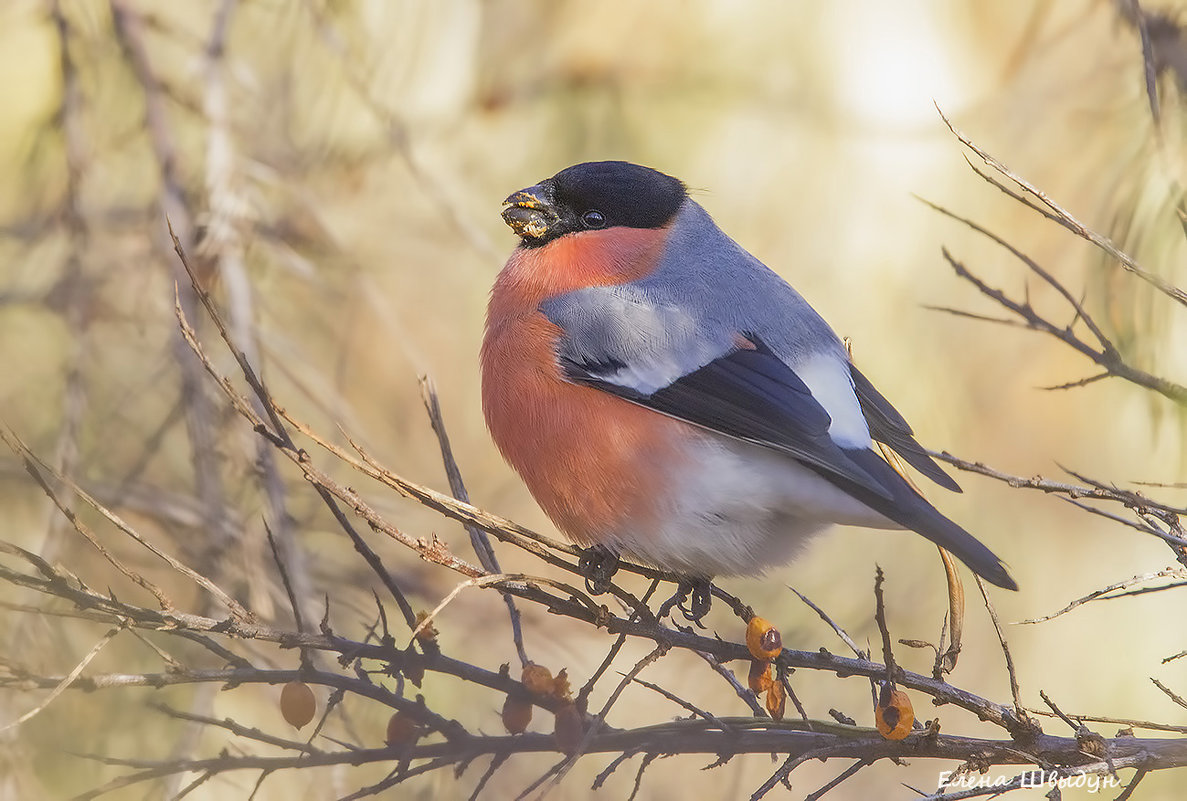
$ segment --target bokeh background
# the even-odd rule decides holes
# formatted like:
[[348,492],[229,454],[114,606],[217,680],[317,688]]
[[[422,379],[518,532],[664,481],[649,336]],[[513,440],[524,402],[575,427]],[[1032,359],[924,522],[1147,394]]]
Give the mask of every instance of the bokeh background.
[[[1182,82],[1172,71],[1160,77],[1161,123],[1150,115],[1139,37],[1122,4],[1095,0],[1048,2],[628,2],[329,0],[161,3],[5,0],[0,15],[0,407],[3,423],[164,547],[210,569],[265,618],[288,626],[289,612],[266,549],[252,435],[205,390],[186,388],[176,349],[173,283],[177,274],[163,225],[167,211],[223,303],[236,306],[279,402],[328,433],[339,423],[389,467],[414,480],[448,489],[416,384],[421,373],[436,380],[456,454],[476,504],[545,532],[554,531],[490,443],[479,412],[477,359],[488,289],[515,240],[498,218],[502,197],[578,161],[621,157],[680,176],[727,232],[795,285],[853,346],[863,370],[914,424],[922,442],[1022,475],[1061,476],[1059,464],[1107,481],[1185,481],[1183,408],[1118,380],[1052,393],[1039,388],[1090,375],[1088,363],[1053,339],[925,310],[925,303],[997,313],[941,260],[942,244],[995,285],[1021,291],[1027,278],[1004,251],[924,206],[913,194],[938,202],[1000,233],[1069,284],[1138,366],[1171,379],[1187,380],[1187,315],[1059,228],[1014,203],[971,173],[935,105],[981,145],[1173,283],[1187,284],[1183,230],[1176,215],[1184,174]],[[227,689],[67,693],[27,723],[0,733],[0,792],[11,798],[68,797],[120,773],[74,753],[165,758],[189,746],[214,755],[230,735],[192,731],[144,706],[151,699],[283,732],[273,687]],[[1026,702],[1038,707],[1040,688],[1070,712],[1187,722],[1148,677],[1187,693],[1187,660],[1160,662],[1187,645],[1174,591],[1091,605],[1044,625],[1007,628]],[[1006,621],[1041,616],[1096,588],[1170,563],[1164,544],[1055,500],[966,474],[963,494],[932,498],[1007,559],[1023,590],[994,597]],[[863,641],[877,642],[871,587],[875,562],[887,569],[890,624],[896,636],[935,640],[945,611],[944,579],[934,549],[919,537],[840,528],[766,579],[725,582],[780,626],[790,648],[844,647],[785,587],[792,583]],[[371,575],[297,475],[287,471],[288,503],[315,605],[328,593],[338,627],[359,631],[369,616]],[[66,566],[95,586],[117,581],[8,456],[0,456],[0,526],[4,538]],[[5,609],[0,610],[3,661],[61,676],[102,636],[100,628]],[[710,760],[679,756],[650,766],[641,798],[746,798],[777,764],[752,756],[700,773]],[[441,616],[442,644],[491,669],[514,658],[503,605],[492,592],[469,591]],[[529,611],[525,638],[532,658],[584,681],[610,646],[605,636]],[[957,684],[1002,701],[1010,695],[998,644],[973,590]],[[719,714],[745,714],[726,684],[688,654],[670,655],[645,676]],[[909,799],[950,763],[867,768],[830,797]],[[255,798],[337,798],[383,772],[343,768],[271,776]],[[813,718],[834,707],[870,724],[866,683],[798,673],[792,681]],[[433,608],[458,579],[378,539],[376,546],[419,608]],[[462,528],[374,486],[358,487],[404,531],[468,549]],[[497,732],[499,698],[438,677],[423,692],[442,711]],[[627,797],[635,771],[623,768],[597,793],[588,788],[607,758],[586,758],[551,798]],[[220,485],[200,487],[186,405],[201,391],[212,400],[208,448]],[[120,637],[87,670],[97,672],[158,670],[160,660],[139,642]],[[553,761],[543,755],[513,760],[493,779],[485,798],[513,798]],[[640,687],[610,717],[621,726],[666,720],[682,711]],[[398,788],[392,798],[465,798],[482,767],[457,782],[447,772]],[[380,743],[387,714],[353,701],[345,718],[358,742]],[[111,532],[108,545],[197,607],[203,601]],[[256,776],[226,775],[196,788],[188,798],[247,798]],[[1182,798],[1182,773],[1147,778],[1137,798]],[[802,798],[844,765],[804,765],[792,782]],[[45,694],[4,692],[2,726],[34,707]],[[945,732],[991,733],[963,714],[941,709]],[[1052,293],[1030,282],[1035,306],[1063,314]],[[531,560],[502,548],[504,569],[540,571]],[[901,663],[927,673],[931,654],[903,649]],[[1149,490],[1170,503],[1187,504],[1183,487]],[[0,599],[16,605],[37,600],[6,585]],[[112,797],[163,797],[159,784]],[[1182,15],[1182,3],[1150,0],[1148,7]],[[711,622],[740,637],[721,608]],[[212,532],[210,497],[223,501]],[[622,670],[646,651],[625,649]]]

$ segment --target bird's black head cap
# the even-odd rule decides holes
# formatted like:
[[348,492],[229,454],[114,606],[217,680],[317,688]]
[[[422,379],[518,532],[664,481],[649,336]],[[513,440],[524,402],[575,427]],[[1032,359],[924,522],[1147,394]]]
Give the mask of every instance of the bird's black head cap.
[[657,228],[669,223],[687,196],[686,188],[681,181],[651,168],[622,161],[601,161],[577,164],[534,186],[513,194],[505,202],[509,207],[503,211],[504,220],[522,237],[524,246],[537,247],[570,233],[607,227]]

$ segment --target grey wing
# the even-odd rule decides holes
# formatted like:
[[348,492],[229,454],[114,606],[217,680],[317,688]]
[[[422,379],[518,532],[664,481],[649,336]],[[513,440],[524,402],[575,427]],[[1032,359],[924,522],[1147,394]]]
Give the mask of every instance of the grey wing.
[[715,337],[702,327],[698,315],[679,305],[655,300],[638,283],[578,290],[545,301],[540,308],[548,318],[564,330],[558,356],[569,363],[591,366],[607,381],[624,386],[643,394],[650,394],[729,350],[733,344],[728,336]]
[[653,304],[636,285],[584,289],[546,302],[541,310],[564,331],[557,356],[567,379],[613,394],[629,401],[716,432],[784,452],[819,471],[888,500],[893,493],[859,464],[830,437],[831,418],[804,381],[753,332],[730,332],[703,325],[678,306]]

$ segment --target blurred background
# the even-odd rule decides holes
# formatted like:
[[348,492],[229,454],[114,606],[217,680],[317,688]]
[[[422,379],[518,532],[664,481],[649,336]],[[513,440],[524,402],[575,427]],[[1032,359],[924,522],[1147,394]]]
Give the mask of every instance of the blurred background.
[[[394,471],[447,492],[440,456],[418,394],[418,374],[435,379],[456,454],[475,504],[544,532],[554,531],[487,437],[479,407],[477,358],[489,285],[516,241],[498,217],[502,198],[577,161],[636,160],[682,178],[727,233],[789,280],[853,345],[857,363],[914,425],[922,443],[1020,475],[1063,476],[1060,465],[1108,482],[1185,481],[1183,408],[1116,379],[1057,393],[1039,388],[1090,376],[1092,365],[1053,338],[927,311],[925,303],[1000,314],[942,261],[942,244],[994,286],[1023,292],[1024,269],[1000,248],[924,206],[915,194],[977,220],[1044,265],[1085,301],[1134,365],[1181,383],[1187,379],[1187,314],[1064,231],[1006,197],[971,172],[936,106],[974,140],[1170,282],[1187,285],[1182,208],[1184,141],[1181,63],[1160,76],[1161,122],[1153,121],[1144,81],[1142,50],[1129,5],[1102,0],[1026,3],[931,0],[810,2],[469,0],[210,0],[181,3],[6,0],[0,21],[0,420],[160,546],[209,571],[269,622],[292,622],[264,537],[265,498],[254,437],[181,358],[173,308],[178,267],[166,234],[165,214],[259,362],[278,402],[329,435],[340,425]],[[164,758],[181,753],[217,754],[231,735],[191,730],[143,706],[150,699],[285,733],[273,687],[68,692],[21,727],[0,732],[0,791],[10,798],[59,798],[83,791],[124,772],[71,754]],[[1148,677],[1187,694],[1187,659],[1161,663],[1187,644],[1171,591],[1087,606],[1044,625],[1007,627],[1026,704],[1045,689],[1065,711],[1187,723]],[[930,497],[1009,562],[1022,590],[993,596],[1004,621],[1048,614],[1094,589],[1171,563],[1165,544],[1055,499],[964,474],[965,494]],[[840,528],[764,580],[724,582],[780,627],[789,648],[845,650],[786,584],[814,599],[860,642],[877,642],[871,588],[875,562],[886,568],[890,628],[896,636],[936,641],[947,603],[936,550],[920,537]],[[329,595],[336,627],[357,636],[370,618],[372,576],[297,473],[282,469],[297,559],[314,609]],[[0,456],[0,528],[5,538],[122,595],[137,597],[67,524],[9,454]],[[0,635],[7,661],[54,676],[68,673],[103,634],[102,627],[14,611],[37,598],[5,584]],[[746,798],[778,764],[745,756],[702,774],[703,759],[679,756],[650,766],[641,798]],[[468,591],[438,620],[443,647],[490,669],[515,660],[503,606],[492,592]],[[528,610],[525,637],[531,658],[584,681],[610,647],[605,635]],[[953,683],[1003,702],[1010,696],[999,646],[971,582],[965,646]],[[728,686],[690,655],[673,653],[644,676],[718,714],[746,714]],[[829,797],[911,799],[951,763],[869,767]],[[470,553],[462,527],[340,471],[402,530]],[[378,768],[275,774],[256,793],[260,799],[337,797],[384,775]],[[792,682],[812,718],[837,708],[870,725],[867,683],[799,672]],[[374,544],[418,608],[433,608],[459,579],[374,536]],[[499,699],[443,677],[430,677],[423,692],[443,712],[497,733]],[[588,786],[609,759],[586,757],[552,798],[627,797],[635,771],[624,767],[596,794]],[[134,639],[116,639],[87,672],[158,671],[161,659]],[[514,759],[493,778],[484,798],[513,798],[554,761],[542,755]],[[608,721],[621,727],[673,718],[683,710],[638,687]],[[106,544],[200,612],[205,601],[110,529]],[[448,771],[398,788],[392,798],[466,798],[484,765],[457,782]],[[354,739],[378,745],[388,714],[353,699],[342,713]],[[188,798],[247,798],[257,777],[227,774],[195,788]],[[844,764],[807,764],[792,776],[799,798],[827,782]],[[1146,778],[1137,798],[1181,799],[1184,777],[1173,773]],[[4,693],[0,727],[37,705],[45,694]],[[965,714],[943,708],[944,732],[997,736]],[[1063,315],[1053,292],[1029,282],[1036,308]],[[502,547],[503,569],[541,572],[537,563]],[[931,652],[901,649],[904,667],[929,673]],[[1187,505],[1183,486],[1148,490],[1170,504]],[[710,623],[739,638],[741,625],[717,608]],[[201,326],[207,348],[232,372],[210,325]],[[1150,0],[1146,10],[1182,15],[1183,3]],[[157,784],[110,797],[163,797]],[[647,650],[633,645],[620,658],[623,671]]]

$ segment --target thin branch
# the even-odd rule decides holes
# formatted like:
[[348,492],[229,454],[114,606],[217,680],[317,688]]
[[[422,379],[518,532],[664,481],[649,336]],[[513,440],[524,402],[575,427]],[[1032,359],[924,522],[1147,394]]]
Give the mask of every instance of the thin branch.
[[1139,784],[1149,772],[1145,769],[1139,768],[1130,782],[1113,801],[1128,801],[1136,790]]
[[42,702],[10,723],[0,726],[0,733],[13,729],[33,718],[44,710],[78,679],[82,672],[114,637],[121,631],[123,627],[116,627],[109,630],[92,648],[75,667],[72,671],[59,682]]
[[635,677],[633,681],[672,701],[693,714],[716,724],[724,730],[729,730],[730,726],[715,716],[656,684]]
[[1080,379],[1054,385],[1047,385],[1038,387],[1045,391],[1059,391],[1084,387],[1113,376],[1112,372],[1106,371]]
[[875,613],[875,621],[881,635],[882,643],[883,661],[886,667],[886,677],[887,681],[893,681],[896,666],[894,660],[891,638],[886,619],[884,595],[883,590],[884,574],[880,566],[876,566],[876,571],[874,587],[874,593],[876,602]]
[[832,780],[827,783],[818,790],[805,797],[804,801],[818,801],[829,792],[864,768],[872,764],[869,760],[859,759],[847,768],[840,774]]
[[1030,720],[1021,701],[1019,685],[1012,657],[999,619],[985,587],[984,583],[979,576],[974,576],[998,638],[1004,657],[1007,670],[1014,707],[1014,722],[1006,727],[1012,732],[1028,738],[1041,731],[1040,727],[1034,721]]
[[[975,275],[944,247],[940,252],[957,275],[972,284],[984,295],[1015,314],[1031,329],[1048,334],[1082,354],[1111,374],[1156,392],[1179,404],[1187,404],[1187,387],[1167,380],[1136,368],[1125,362],[1111,342],[1101,334],[1096,334],[1102,344],[1099,350],[1080,339],[1072,330],[1057,325],[1038,314],[1028,302],[1014,300],[1001,290],[993,288]],[[1035,270],[1040,268],[1029,259],[998,238],[993,237]],[[1078,305],[1074,297],[1068,294],[1069,302]],[[950,215],[970,225],[975,225],[955,215]],[[1051,278],[1053,285],[1061,286]],[[951,214],[937,206],[944,213]]]
[[[157,600],[162,609],[170,610],[174,608],[173,603],[159,586],[127,567],[106,548],[102,544],[89,527],[84,524],[42,474],[42,470],[53,472],[52,468],[40,461],[16,435],[9,430],[0,428],[0,437],[21,461],[27,473],[48,497],[63,517],[71,523],[76,531],[114,567],[135,584],[150,592]],[[69,485],[68,489],[73,496],[78,494],[75,488]],[[139,541],[143,542],[138,535],[132,535]],[[52,473],[61,481],[60,474]]]
[[[458,500],[467,504],[470,500],[459,467],[454,456],[441,411],[439,400],[433,381],[427,375],[420,378],[421,395],[438,442],[452,494]],[[468,523],[464,525],[480,563],[488,573],[498,574],[503,573],[486,532]],[[520,614],[512,595],[500,593],[508,609],[514,644],[523,667],[531,662],[525,650]]]
[[989,467],[983,463],[963,459],[944,451],[927,450],[930,455],[948,463],[961,470],[986,476],[1002,482],[1012,487],[1032,489],[1051,494],[1059,494],[1075,499],[1082,498],[1115,502],[1132,509],[1155,509],[1175,515],[1187,515],[1187,508],[1171,506],[1146,497],[1138,493],[1099,485],[1074,484],[1046,479],[1041,476],[1025,477],[1011,474]]
[[[1082,320],[1100,346],[1102,355],[1111,358],[1117,358],[1117,350],[1111,341],[1084,308],[1081,302],[1063,284],[1031,258],[1012,245],[1008,241],[971,220],[955,213],[939,205],[921,198],[926,205],[989,239],[1007,251],[1026,266],[1030,271],[1058,293],[1071,306],[1075,313],[1075,319]],[[1029,300],[1011,305],[1002,302],[1002,298],[995,295],[990,295],[995,300],[1021,317],[1033,328],[1037,322],[1023,311],[1033,312]],[[1044,324],[1057,331],[1066,332],[1070,337],[1073,325],[1058,327],[1043,321]],[[984,292],[983,285],[974,280],[967,271],[961,276],[973,282]]]
[[750,801],[757,801],[763,797],[778,784],[784,782],[794,769],[805,762],[815,759],[823,760],[836,755],[836,747],[825,747],[788,757],[782,765],[761,785],[750,795]]
[[1151,677],[1151,682],[1160,690],[1164,693],[1174,702],[1183,708],[1187,708],[1187,700],[1175,693],[1156,678]]
[[1074,732],[1078,732],[1083,728],[1083,724],[1073,720],[1062,711],[1049,697],[1044,690],[1040,690],[1039,695],[1055,716],[1061,719]]
[[550,782],[550,787],[558,784],[586,751],[587,747],[604,727],[606,718],[609,712],[627,686],[631,684],[643,670],[667,653],[668,649],[661,644],[637,662],[618,684],[596,716],[590,721],[582,739],[564,767],[558,770]]
[[787,586],[794,593],[821,618],[854,653],[858,658],[868,659],[870,654],[859,647],[846,631],[842,628],[818,606],[794,587]]
[[1110,240],[1090,229],[1054,202],[1043,192],[1007,168],[1003,164],[976,145],[964,134],[955,127],[937,106],[937,110],[945,124],[956,137],[990,167],[1019,186],[1022,190],[1042,204],[1050,213],[1045,215],[1076,235],[1086,240],[1119,262],[1123,268],[1150,284],[1169,297],[1187,307],[1187,293],[1139,266],[1134,259],[1123,252]]
[[[575,702],[581,709],[585,708],[587,700],[597,682],[610,666],[626,642],[626,635],[619,635],[599,666],[591,675],[576,695]],[[632,612],[631,619],[637,621],[640,617],[640,612],[647,609],[647,605],[659,585],[659,580],[653,580],[647,591],[642,598],[638,609]]]
[[404,121],[377,97],[371,85],[359,69],[358,55],[344,43],[326,12],[317,3],[307,0],[302,5],[312,18],[315,31],[324,48],[338,56],[342,73],[363,104],[386,129],[388,140],[396,149],[416,184],[474,251],[487,260],[498,257],[498,253],[483,229],[468,222],[456,205],[449,200],[442,182],[416,157],[411,135]]
[[[1139,728],[1157,731],[1163,731],[1187,734],[1187,726],[1179,726],[1135,719],[1075,714],[1070,716],[1084,722],[1089,722],[1115,724],[1130,728]],[[1042,709],[1028,708],[1027,713],[1051,717],[1056,717],[1054,712]]]
[[1058,611],[1039,617],[1018,621],[1022,624],[1036,624],[1050,620],[1067,613],[1081,605],[1100,598],[1118,590],[1141,584],[1154,579],[1168,577],[1187,578],[1187,572],[1180,569],[1169,568],[1163,570],[1134,576],[1099,589],[1074,600]]
[[255,727],[247,727],[229,718],[218,719],[210,716],[200,715],[175,709],[164,704],[149,701],[149,707],[169,717],[224,729],[237,736],[285,749],[312,754],[323,753],[308,743],[274,736]]

